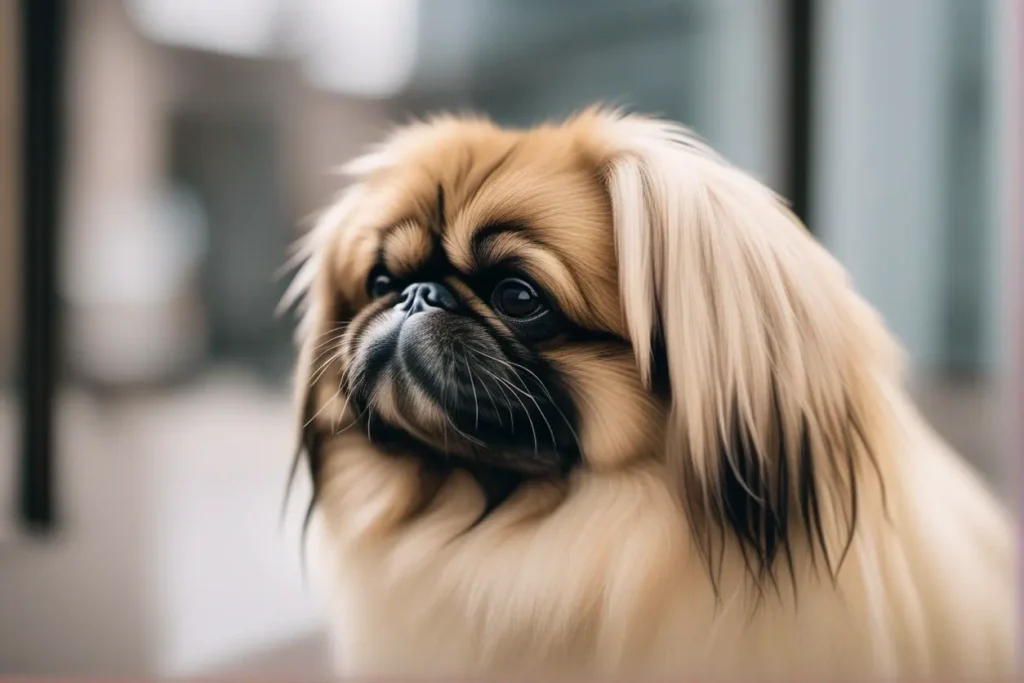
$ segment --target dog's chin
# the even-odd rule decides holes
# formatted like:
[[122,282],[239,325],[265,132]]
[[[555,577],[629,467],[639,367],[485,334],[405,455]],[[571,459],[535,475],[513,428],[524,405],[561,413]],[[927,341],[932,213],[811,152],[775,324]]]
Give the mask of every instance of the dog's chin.
[[519,359],[509,359],[504,348],[479,323],[459,315],[438,311],[409,316],[387,313],[357,353],[351,369],[353,401],[371,441],[381,449],[418,455],[440,463],[486,466],[529,477],[555,477],[564,475],[580,458],[572,417],[574,413],[568,397],[553,378],[546,382]]

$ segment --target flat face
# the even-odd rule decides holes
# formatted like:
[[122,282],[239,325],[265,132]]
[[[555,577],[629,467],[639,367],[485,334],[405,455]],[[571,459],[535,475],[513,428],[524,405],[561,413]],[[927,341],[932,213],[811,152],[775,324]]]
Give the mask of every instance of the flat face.
[[558,477],[567,473],[586,452],[588,463],[600,467],[628,460],[659,434],[657,402],[642,388],[629,345],[619,297],[610,204],[600,167],[600,145],[584,122],[523,132],[501,130],[481,121],[445,121],[415,128],[390,144],[388,169],[372,173],[359,190],[355,206],[329,238],[318,292],[334,305],[323,307],[317,340],[321,382],[328,381],[327,396],[339,389],[374,445],[473,464],[522,477]]

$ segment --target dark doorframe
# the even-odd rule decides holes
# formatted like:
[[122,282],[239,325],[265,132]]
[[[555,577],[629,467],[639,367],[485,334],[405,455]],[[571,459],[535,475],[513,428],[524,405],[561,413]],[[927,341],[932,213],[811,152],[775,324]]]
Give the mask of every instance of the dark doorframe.
[[25,525],[32,529],[46,531],[54,526],[56,515],[54,468],[54,411],[58,357],[58,227],[61,199],[63,67],[66,9],[65,0],[21,0],[20,9],[22,32],[21,51],[21,228],[22,262],[21,341],[19,361],[22,418],[20,478],[20,512]]
[[788,0],[786,17],[788,45],[787,66],[787,125],[788,165],[787,192],[794,212],[813,230],[809,222],[812,198],[814,117],[814,77],[816,0]]

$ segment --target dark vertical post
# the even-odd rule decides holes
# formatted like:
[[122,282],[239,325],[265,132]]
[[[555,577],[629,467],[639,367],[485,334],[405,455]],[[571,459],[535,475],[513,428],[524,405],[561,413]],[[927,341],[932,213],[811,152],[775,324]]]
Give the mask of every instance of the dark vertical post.
[[48,530],[55,523],[54,426],[58,339],[58,301],[57,278],[58,230],[60,202],[64,26],[65,0],[22,0],[19,11],[22,24],[21,103],[22,263],[21,341],[20,356],[22,403],[22,457],[20,471],[20,509],[23,520],[31,529]]
[[788,0],[787,5],[788,62],[787,66],[788,94],[788,128],[787,132],[789,173],[787,192],[794,211],[806,224],[809,220],[812,185],[812,145],[814,130],[813,106],[814,84],[815,0]]

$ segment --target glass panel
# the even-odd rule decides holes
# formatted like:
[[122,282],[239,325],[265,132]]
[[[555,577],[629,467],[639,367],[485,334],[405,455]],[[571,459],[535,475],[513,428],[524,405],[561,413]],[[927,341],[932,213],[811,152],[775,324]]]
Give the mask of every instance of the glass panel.
[[819,127],[816,164],[817,202],[816,223],[825,243],[848,268],[856,285],[877,308],[908,353],[910,382],[924,412],[936,429],[1008,496],[1013,482],[1006,432],[1002,379],[1008,367],[999,347],[1005,324],[1002,300],[1005,277],[999,226],[999,151],[1002,140],[996,33],[1000,3],[984,0],[978,2],[915,0],[899,3],[882,0],[841,0],[822,4],[823,19],[819,39]]

